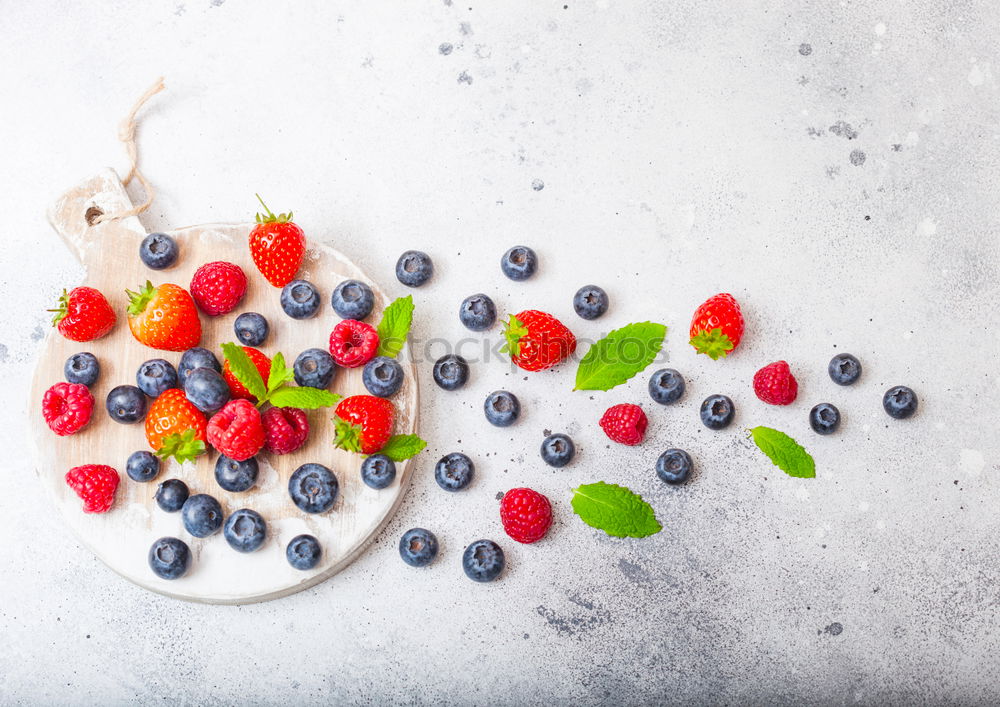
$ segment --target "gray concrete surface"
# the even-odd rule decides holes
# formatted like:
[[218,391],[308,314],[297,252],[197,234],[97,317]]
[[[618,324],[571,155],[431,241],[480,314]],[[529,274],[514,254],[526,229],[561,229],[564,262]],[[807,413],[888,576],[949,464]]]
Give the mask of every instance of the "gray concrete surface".
[[[1000,699],[996,395],[1000,135],[998,5],[988,2],[509,2],[277,2],[226,0],[85,3],[4,3],[0,67],[4,222],[0,264],[3,486],[0,507],[0,703],[257,703],[552,704],[745,703],[845,704],[994,703]],[[151,229],[247,218],[260,190],[274,207],[293,208],[310,238],[330,240],[400,295],[391,267],[404,248],[426,248],[439,268],[433,283],[417,293],[417,339],[464,337],[455,312],[462,296],[485,290],[505,312],[533,306],[560,314],[583,338],[647,317],[668,323],[668,357],[689,379],[689,396],[675,408],[652,409],[648,441],[639,448],[609,447],[595,421],[611,402],[646,400],[642,378],[610,393],[570,393],[573,366],[525,378],[495,359],[476,364],[470,388],[451,396],[437,391],[423,365],[425,453],[403,508],[362,559],[323,586],[283,601],[235,608],[187,605],[142,592],[93,561],[53,515],[27,460],[25,394],[47,305],[81,274],[43,219],[57,192],[108,163],[125,170],[115,126],[139,92],[162,72],[170,88],[141,116],[143,167],[160,192],[144,222]],[[611,540],[582,525],[568,507],[571,487],[599,479],[628,484],[648,497],[666,528],[646,540]],[[687,319],[702,298],[721,289],[744,302],[749,332],[739,354],[720,364],[696,357],[684,342]],[[550,494],[558,517],[548,539],[520,547],[501,535],[496,495],[519,484]],[[740,429],[758,424],[780,427],[804,441],[818,462],[816,480],[787,479],[750,446]],[[780,358],[790,361],[802,384],[798,403],[778,410],[757,402],[748,383],[756,367]],[[459,570],[461,547],[481,535],[503,540],[510,562],[501,582],[475,586]],[[409,569],[396,556],[398,535],[415,524],[432,528],[442,541],[442,557],[426,572]],[[443,494],[432,481],[433,461],[456,449],[475,458],[479,478],[464,494]],[[667,445],[685,446],[697,460],[698,476],[683,489],[661,486],[651,468]],[[527,414],[508,431],[489,428],[479,410],[485,393],[502,386],[519,394]],[[502,279],[496,260],[516,241],[535,246],[544,264],[535,280],[519,286]],[[740,407],[737,429],[712,434],[697,422],[697,404],[708,392],[728,392]],[[536,455],[544,429],[569,431],[579,443],[578,462],[563,471],[547,470]],[[586,324],[569,307],[574,289],[591,281],[605,286],[614,300],[606,319]],[[900,424],[881,412],[881,393],[896,382],[911,385],[922,396],[919,416]],[[837,389],[824,373],[830,356],[846,349],[862,358],[866,372],[857,387]],[[846,414],[841,433],[821,439],[807,428],[807,409],[828,399]]]

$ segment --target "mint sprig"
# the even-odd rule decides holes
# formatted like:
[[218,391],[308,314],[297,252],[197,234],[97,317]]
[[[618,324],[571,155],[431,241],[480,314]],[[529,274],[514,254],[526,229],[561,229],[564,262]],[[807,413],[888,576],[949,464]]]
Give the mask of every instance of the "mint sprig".
[[625,487],[603,482],[597,482],[577,487],[571,500],[572,509],[587,525],[602,530],[612,537],[627,537],[642,538],[659,532],[663,528],[655,517],[652,507],[637,494]]
[[758,447],[772,462],[776,466],[790,476],[798,478],[815,478],[815,461],[807,451],[790,436],[778,430],[763,426],[759,426],[750,430],[753,441]]
[[261,401],[267,397],[267,391],[263,380],[258,370],[241,346],[231,342],[221,344],[225,360],[229,363],[230,371],[252,396]]
[[377,329],[379,340],[377,355],[395,358],[402,349],[411,326],[414,307],[413,299],[410,295],[392,301],[385,309]]
[[274,407],[291,407],[303,409],[316,409],[332,406],[338,403],[342,397],[325,390],[303,386],[292,386],[286,385],[294,379],[294,372],[288,368],[282,353],[276,353],[271,362],[271,367],[266,386],[260,373],[243,349],[235,343],[229,342],[222,344],[223,353],[231,372],[257,400],[258,408],[269,402]]
[[661,349],[666,330],[666,325],[650,322],[642,322],[629,324],[613,331],[590,347],[578,366],[574,390],[609,390],[625,382],[646,368],[655,358]]
[[425,448],[427,443],[417,435],[413,434],[407,435],[393,435],[386,444],[379,452],[394,461],[403,461],[415,456]]

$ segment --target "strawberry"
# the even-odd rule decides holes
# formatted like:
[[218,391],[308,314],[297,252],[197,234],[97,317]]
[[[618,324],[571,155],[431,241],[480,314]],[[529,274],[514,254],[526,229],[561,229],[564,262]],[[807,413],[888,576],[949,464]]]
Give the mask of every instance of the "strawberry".
[[120,481],[120,476],[114,468],[104,465],[89,464],[72,468],[65,476],[66,483],[83,501],[83,509],[85,513],[103,513],[109,510],[114,502],[115,493]]
[[164,391],[152,403],[147,413],[145,424],[145,432],[148,443],[157,455],[165,459],[172,456],[179,462],[189,461],[206,451],[206,430],[207,422],[203,413],[188,400],[183,390],[175,388]]
[[763,402],[774,405],[789,405],[797,398],[798,385],[786,361],[781,360],[770,364],[757,371],[753,379],[753,387],[756,395]]
[[125,290],[129,296],[128,321],[131,332],[137,341],[152,348],[171,351],[183,351],[197,346],[201,338],[202,328],[194,301],[189,293],[180,286],[168,283],[155,287],[148,281],[139,292]]
[[249,246],[252,258],[258,269],[268,282],[276,287],[283,287],[296,277],[304,256],[306,242],[302,229],[292,221],[293,213],[274,215],[258,195],[257,196],[266,213],[256,215],[257,224],[251,231],[249,237]]
[[192,297],[202,311],[211,316],[216,316],[230,312],[241,302],[247,290],[247,279],[241,268],[233,263],[217,261],[204,264],[196,270],[192,278],[190,289]]
[[[233,398],[257,401],[256,399],[231,371],[230,362],[226,360],[223,367],[223,375],[230,388],[231,394]],[[269,378],[271,367],[271,359],[255,348],[243,346],[242,348],[256,368],[265,384]]]
[[291,453],[303,445],[309,436],[309,425],[307,416],[303,410],[296,408],[286,408],[270,407],[262,414],[262,421],[264,426],[265,446],[268,451],[278,455]]
[[505,331],[506,344],[500,350],[510,354],[512,362],[524,370],[537,371],[550,368],[574,353],[576,348],[576,339],[570,330],[550,314],[534,310],[527,310],[511,316]]
[[55,314],[52,322],[62,336],[72,341],[85,342],[100,338],[110,332],[116,322],[116,315],[104,295],[94,288],[86,287],[78,287],[67,293],[65,289],[57,304],[57,308],[49,310]]
[[94,403],[94,399],[86,385],[61,382],[50,387],[43,396],[42,407],[43,416],[50,429],[58,435],[63,436],[72,435],[88,424],[91,418]]
[[265,433],[260,413],[250,400],[238,399],[229,402],[210,419],[207,429],[208,441],[221,453],[237,461],[244,461],[258,453],[265,443]]
[[648,423],[648,419],[640,406],[633,404],[619,404],[611,407],[606,411],[600,420],[599,424],[611,440],[629,446],[637,445],[642,442]]
[[389,400],[369,395],[356,395],[344,399],[337,406],[334,419],[336,427],[334,444],[340,448],[368,455],[376,453],[384,447],[391,436],[394,422],[394,406]]
[[354,368],[364,365],[376,355],[380,342],[376,329],[369,324],[351,319],[341,320],[334,328],[329,338],[329,351],[337,364],[346,368]]
[[740,307],[731,294],[721,293],[710,298],[697,308],[693,317],[690,329],[690,343],[698,353],[705,353],[714,360],[725,356],[739,345],[744,331],[744,321]]

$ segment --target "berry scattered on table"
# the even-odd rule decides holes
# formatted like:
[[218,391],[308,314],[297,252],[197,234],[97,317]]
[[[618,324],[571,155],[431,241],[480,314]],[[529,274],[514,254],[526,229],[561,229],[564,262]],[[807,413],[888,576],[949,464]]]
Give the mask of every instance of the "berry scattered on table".
[[83,502],[83,512],[88,513],[104,513],[112,507],[120,478],[118,472],[113,468],[106,465],[89,464],[72,468],[66,473],[65,480],[67,484]]
[[209,415],[216,413],[231,399],[231,392],[229,384],[222,375],[213,368],[201,367],[193,370],[187,375],[184,385],[184,391],[187,398],[192,403],[201,411]]
[[575,446],[571,438],[567,434],[558,433],[549,435],[543,440],[540,450],[541,456],[544,462],[550,466],[557,468],[561,468],[570,463],[574,456],[575,452]]
[[462,490],[470,484],[474,476],[474,465],[471,459],[463,453],[454,452],[446,455],[437,462],[435,469],[435,480],[442,489],[452,492]]
[[609,298],[605,290],[595,285],[588,285],[579,289],[574,296],[573,301],[573,306],[576,313],[582,318],[586,320],[593,320],[598,318],[605,314],[609,306]]
[[179,382],[182,387],[185,387],[187,375],[195,369],[205,367],[210,368],[220,373],[222,372],[222,367],[217,357],[210,350],[200,347],[197,347],[186,350],[182,355],[177,369]]
[[753,379],[753,387],[756,395],[763,402],[774,405],[789,405],[797,398],[798,384],[787,363],[783,360],[769,364],[756,372]]
[[854,383],[860,378],[862,371],[862,366],[859,360],[854,356],[848,353],[842,353],[834,356],[831,360],[828,366],[828,372],[831,378],[836,384],[844,386],[850,385]]
[[432,277],[434,269],[432,259],[423,251],[407,250],[398,259],[395,270],[396,276],[400,283],[410,287],[419,287],[423,285]]
[[445,390],[452,391],[463,387],[468,381],[470,368],[466,360],[457,354],[447,354],[436,361],[433,367],[433,379],[438,386]]
[[916,395],[913,390],[905,386],[896,386],[891,388],[884,394],[883,401],[883,406],[887,414],[895,419],[905,419],[910,417],[916,412],[918,405],[918,400]]
[[152,571],[159,577],[166,580],[172,580],[182,577],[190,568],[191,556],[189,546],[180,539],[173,537],[161,537],[151,545],[148,555],[148,563]]
[[270,407],[261,416],[264,429],[265,447],[269,453],[279,455],[288,454],[297,450],[307,441],[310,429],[306,412],[297,408],[286,408]]
[[72,341],[85,342],[98,339],[109,333],[116,323],[116,315],[104,295],[96,289],[89,287],[76,287],[68,293],[64,290],[55,309],[48,310],[54,313],[52,322],[62,336]]
[[322,548],[317,538],[308,534],[301,534],[293,538],[286,547],[286,559],[293,568],[304,571],[314,568],[320,561],[322,554]]
[[719,430],[726,428],[730,425],[735,415],[735,408],[731,399],[725,395],[714,394],[707,397],[700,406],[700,417],[704,425],[710,429]]
[[267,536],[267,524],[261,515],[252,509],[243,508],[235,511],[226,519],[223,529],[224,538],[231,547],[239,552],[248,553],[258,550],[263,544]]
[[323,389],[327,389],[333,381],[336,374],[337,368],[332,356],[325,350],[317,348],[311,348],[300,353],[293,364],[294,379],[297,385]]
[[207,441],[219,452],[237,461],[243,461],[257,454],[264,445],[265,437],[261,414],[250,401],[243,399],[232,400],[210,419],[207,428]]
[[142,421],[147,413],[148,401],[145,395],[138,387],[130,385],[121,385],[111,389],[106,398],[106,409],[112,420],[124,424],[132,424]]
[[663,482],[670,484],[683,484],[688,479],[693,467],[692,459],[686,451],[674,447],[663,452],[656,461],[656,473]]
[[305,280],[293,280],[283,287],[280,297],[280,303],[285,314],[294,319],[301,320],[312,318],[318,313],[321,303],[319,291],[313,284]]
[[153,401],[146,416],[145,433],[150,448],[162,459],[173,457],[180,462],[191,460],[205,451],[207,421],[204,414],[186,398],[185,393],[179,389],[171,389],[166,391]]
[[197,346],[201,338],[202,329],[195,302],[189,293],[178,285],[167,283],[155,287],[148,280],[143,288],[136,291],[126,290],[129,297],[127,316],[130,331],[138,342],[156,349],[172,351],[182,351]]
[[527,310],[511,316],[506,326],[504,334],[506,342],[501,351],[509,354],[513,363],[523,370],[530,371],[538,371],[552,367],[573,354],[576,348],[576,339],[572,332],[552,315],[536,310]]
[[136,385],[144,393],[152,398],[158,397],[163,392],[168,389],[178,387],[178,374],[173,364],[161,358],[144,361],[139,367],[136,374]]
[[484,411],[487,421],[491,424],[498,427],[506,427],[512,425],[518,418],[520,414],[520,404],[518,398],[508,391],[501,390],[490,393],[484,401]]
[[377,454],[366,457],[361,465],[360,473],[362,481],[371,488],[380,490],[389,487],[395,478],[396,470],[395,463],[388,457],[382,454]]
[[237,307],[247,292],[247,279],[242,269],[235,264],[223,261],[215,261],[200,266],[193,275],[190,287],[190,294],[200,309],[211,317],[228,313]]
[[203,538],[208,537],[218,532],[224,521],[224,513],[218,500],[207,494],[196,494],[189,497],[182,506],[181,513],[182,522],[186,531],[194,537]]
[[459,316],[461,323],[468,329],[475,332],[487,330],[495,324],[497,317],[497,312],[495,304],[489,296],[480,293],[469,296],[462,301],[459,310]]
[[239,315],[234,322],[234,332],[237,339],[241,344],[248,346],[261,346],[267,338],[269,331],[269,325],[267,319],[261,314],[254,312],[246,312]]
[[163,233],[150,233],[141,241],[139,248],[139,256],[143,263],[152,270],[162,270],[170,267],[177,261],[179,254],[179,246],[171,236]]
[[393,404],[385,399],[368,395],[356,395],[343,399],[335,408],[335,424],[336,428],[334,444],[339,448],[368,455],[377,453],[385,446],[391,436],[394,423],[395,413]]
[[160,473],[160,459],[150,452],[145,450],[141,450],[132,453],[128,458],[126,464],[126,474],[133,480],[137,482],[148,482],[154,479]]
[[365,365],[362,377],[363,383],[368,392],[379,397],[387,398],[396,394],[403,384],[404,374],[402,367],[395,359],[384,356],[379,356],[374,358]]
[[293,216],[291,212],[274,215],[258,195],[257,197],[264,209],[264,214],[258,213],[256,217],[257,224],[249,235],[249,247],[252,258],[259,271],[270,284],[276,287],[283,287],[295,278],[304,257],[306,240],[302,229],[292,221]]
[[370,287],[365,283],[358,280],[350,279],[338,283],[331,296],[331,305],[337,315],[343,319],[363,320],[370,314],[374,306],[374,294]]
[[398,546],[400,556],[405,563],[413,567],[424,567],[430,564],[438,554],[438,542],[436,537],[431,531],[421,528],[413,528],[403,533]]
[[217,483],[224,490],[231,492],[243,492],[249,490],[256,484],[259,474],[259,463],[255,457],[251,457],[238,461],[220,453],[215,465],[214,474]]
[[339,491],[339,482],[331,470],[322,464],[314,463],[309,463],[299,466],[289,479],[288,488],[291,499],[299,509],[306,513],[315,514],[327,511],[335,504]]
[[[256,399],[243,384],[236,377],[231,370],[228,359],[223,365],[223,376],[229,386],[232,398],[256,401]],[[254,365],[264,382],[268,381],[271,368],[271,359],[257,349],[251,347],[241,346],[243,351]]]
[[537,269],[537,257],[535,251],[526,246],[514,246],[505,252],[501,259],[501,269],[504,275],[513,281],[522,281],[531,277]]
[[648,384],[648,391],[651,398],[656,402],[662,405],[669,405],[675,403],[684,395],[686,384],[682,375],[674,369],[664,368],[653,373]]
[[43,395],[42,406],[42,413],[48,427],[59,436],[66,436],[74,434],[88,424],[91,418],[94,404],[94,399],[87,386],[77,383],[57,383],[49,388]]
[[828,435],[833,433],[838,429],[840,422],[840,413],[837,407],[829,403],[819,403],[810,410],[809,417],[809,422],[812,429],[817,433],[823,435]]
[[733,296],[727,293],[721,293],[710,298],[698,307],[694,313],[690,328],[690,343],[698,353],[704,353],[714,360],[726,356],[738,347],[744,332],[744,319],[739,305]]
[[167,479],[159,484],[155,494],[154,499],[161,510],[170,513],[180,511],[190,495],[187,485],[182,481],[178,479]]
[[477,582],[488,582],[497,578],[503,570],[505,563],[504,551],[494,542],[486,539],[481,539],[473,542],[463,551],[462,565],[466,576]]
[[340,322],[334,327],[329,340],[329,351],[336,363],[344,368],[354,368],[362,366],[375,356],[379,345],[379,338],[375,328],[366,323],[355,320],[347,319]]
[[611,440],[625,445],[632,446],[640,444],[643,440],[648,424],[647,416],[640,406],[628,403],[621,403],[608,408],[599,421],[600,426]]
[[500,516],[503,527],[508,536],[518,542],[526,544],[534,543],[544,537],[551,525],[553,517],[550,501],[546,496],[529,488],[516,488],[508,491],[503,497],[500,504]]
[[100,365],[96,357],[91,352],[81,352],[72,355],[68,358],[64,366],[64,376],[69,383],[80,384],[90,387],[96,383],[100,375]]

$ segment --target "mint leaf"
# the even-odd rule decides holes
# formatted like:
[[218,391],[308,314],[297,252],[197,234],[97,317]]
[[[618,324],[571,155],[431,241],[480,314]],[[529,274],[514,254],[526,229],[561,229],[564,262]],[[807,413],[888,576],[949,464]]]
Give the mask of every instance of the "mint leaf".
[[281,408],[290,407],[304,409],[317,409],[336,405],[343,397],[325,390],[308,387],[286,386],[277,388],[269,394],[267,400],[272,406]]
[[231,373],[244,385],[250,394],[260,401],[266,400],[267,394],[263,380],[256,367],[241,347],[231,342],[221,344],[224,356],[229,365]]
[[649,322],[629,324],[611,332],[604,338],[592,345],[580,362],[577,372],[574,390],[608,390],[625,382],[646,368],[653,360],[661,349],[666,330],[666,325]]
[[394,461],[403,461],[416,455],[426,447],[426,442],[414,433],[410,435],[393,435],[379,453],[387,456]]
[[763,426],[759,426],[750,430],[754,442],[763,453],[778,467],[790,476],[798,478],[815,478],[815,462],[808,452],[792,438],[786,434],[778,430]]
[[271,367],[267,384],[268,393],[271,394],[285,383],[294,379],[294,372],[287,368],[282,352],[278,352],[274,356],[271,363]]
[[377,355],[395,358],[402,349],[411,326],[414,307],[412,296],[408,295],[394,300],[384,311],[377,329],[379,344]]
[[628,488],[603,482],[591,483],[575,488],[571,504],[574,511],[587,525],[602,530],[612,537],[645,537],[659,532],[662,528],[649,504]]

